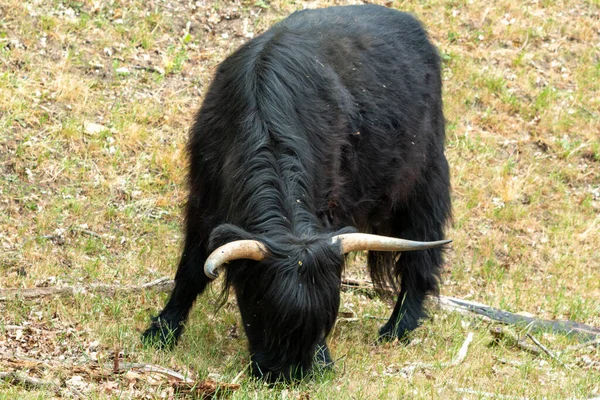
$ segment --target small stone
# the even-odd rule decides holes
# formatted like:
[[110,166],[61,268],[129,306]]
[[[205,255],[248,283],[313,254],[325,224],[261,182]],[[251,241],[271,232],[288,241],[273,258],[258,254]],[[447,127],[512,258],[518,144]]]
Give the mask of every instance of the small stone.
[[103,131],[107,130],[108,129],[104,126],[100,124],[95,123],[86,121],[85,123],[84,121],[84,132],[89,135],[94,135],[98,134]]

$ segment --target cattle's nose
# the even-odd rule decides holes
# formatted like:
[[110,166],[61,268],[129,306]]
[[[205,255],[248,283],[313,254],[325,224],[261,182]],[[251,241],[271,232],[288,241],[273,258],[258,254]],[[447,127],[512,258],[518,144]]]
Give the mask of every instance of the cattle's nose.
[[251,366],[251,371],[252,375],[269,383],[286,382],[303,379],[306,374],[306,370],[299,365],[293,365],[285,367],[281,369],[270,369],[269,367],[256,362],[257,361],[252,361]]

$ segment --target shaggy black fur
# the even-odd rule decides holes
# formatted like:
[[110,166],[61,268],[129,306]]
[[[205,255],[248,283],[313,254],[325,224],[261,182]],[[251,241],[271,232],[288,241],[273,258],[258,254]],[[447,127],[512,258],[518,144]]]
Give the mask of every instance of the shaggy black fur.
[[[191,163],[189,179],[190,191],[187,207],[185,245],[175,279],[177,283],[168,303],[143,336],[163,346],[176,343],[193,302],[209,283],[202,266],[211,249],[236,239],[256,239],[266,244],[271,256],[264,262],[237,260],[226,266],[226,286],[235,290],[251,353],[255,375],[291,379],[309,372],[316,353],[319,362],[331,363],[325,340],[337,317],[341,274],[345,263],[331,237],[342,232],[361,231],[416,240],[440,240],[450,213],[449,174],[444,152],[444,129],[439,58],[420,23],[410,15],[382,7],[369,5],[298,11],[240,48],[220,65],[191,131],[188,148]],[[403,254],[369,253],[369,269],[376,284],[399,284],[399,298],[390,320],[379,330],[382,338],[403,338],[424,315],[423,301],[426,294],[437,290],[442,257],[441,248]]]

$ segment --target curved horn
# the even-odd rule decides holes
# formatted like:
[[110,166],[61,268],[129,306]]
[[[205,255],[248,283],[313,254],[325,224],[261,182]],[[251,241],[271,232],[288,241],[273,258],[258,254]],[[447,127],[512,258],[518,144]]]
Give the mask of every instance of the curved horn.
[[452,242],[452,240],[444,240],[429,242],[412,241],[403,239],[370,234],[358,233],[348,233],[339,235],[332,237],[332,243],[339,241],[341,248],[341,253],[344,254],[349,252],[365,250],[380,251],[403,251],[420,250],[438,247]]
[[230,261],[238,259],[249,259],[257,261],[263,260],[268,252],[266,248],[261,242],[254,240],[239,240],[230,242],[214,250],[205,261],[204,268],[205,275],[211,279],[217,278],[219,274],[218,270],[220,266]]

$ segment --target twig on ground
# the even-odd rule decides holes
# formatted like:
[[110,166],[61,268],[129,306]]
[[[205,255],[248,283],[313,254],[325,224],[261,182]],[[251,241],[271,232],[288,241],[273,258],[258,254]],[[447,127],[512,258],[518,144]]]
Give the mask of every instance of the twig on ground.
[[31,358],[32,357],[21,356],[14,354],[9,354],[5,352],[0,352],[0,360],[5,360],[10,362],[25,363],[35,365],[44,364],[42,365],[46,365],[48,364],[44,361],[39,360]]
[[151,66],[134,65],[134,69],[143,70],[147,72],[156,73],[162,75],[166,74],[165,73],[165,71],[159,68]]
[[103,368],[96,362],[92,362],[85,364],[74,364],[53,359],[40,360],[24,356],[20,356],[15,354],[0,353],[0,360],[4,366],[7,364],[13,369],[38,369],[41,367],[53,371],[60,371],[60,375],[85,375],[96,381],[107,379],[111,374],[110,372]]
[[173,382],[172,385],[178,393],[191,394],[194,398],[207,399],[213,399],[232,391],[238,390],[241,386],[238,384],[233,384],[229,383],[217,382],[211,379],[207,379],[192,384],[179,381]]
[[113,364],[113,373],[119,373],[119,356],[120,350],[117,348],[119,347],[115,347],[114,353]]
[[545,353],[564,367],[569,370],[572,371],[572,369],[567,365],[562,362],[556,355],[540,342],[533,336],[529,333],[525,335],[531,340]]
[[141,285],[120,285],[98,284],[93,284],[82,286],[50,287],[43,287],[20,289],[0,289],[0,302],[18,298],[31,299],[42,298],[51,296],[56,297],[71,296],[76,293],[105,294],[113,295],[119,293],[137,293],[146,290],[153,290],[162,292],[171,290],[174,286],[174,281],[167,278],[161,278],[154,281]]
[[592,347],[596,347],[600,346],[600,338],[596,339],[590,340],[589,341],[582,343],[578,345],[570,346],[565,350],[562,352],[570,352],[575,351],[592,346]]
[[0,380],[7,381],[14,384],[18,384],[30,389],[56,389],[59,387],[52,382],[44,381],[34,377],[29,376],[13,371],[11,372],[0,372]]
[[250,366],[252,364],[248,363],[234,378],[231,382],[231,384],[237,384],[238,380],[242,377],[245,372]]
[[488,6],[485,10],[481,18],[479,23],[479,27],[483,26],[483,25],[485,22],[485,20],[492,7],[490,6]]
[[10,331],[16,331],[20,330],[27,331],[27,330],[35,332],[43,332],[44,330],[34,327],[30,326],[10,325],[1,325],[0,323],[0,330],[5,329],[3,330]]
[[359,289],[363,289],[374,290],[374,286],[373,285],[370,281],[351,278],[344,278],[341,282],[343,287],[354,289],[358,288]]
[[87,235],[90,236],[98,238],[102,238],[103,237],[99,234],[90,230],[82,228],[72,228],[72,231],[79,232]]
[[175,389],[184,393],[193,393],[202,398],[211,398],[218,393],[235,390],[239,389],[240,385],[236,383],[237,381],[245,371],[247,367],[242,370],[234,379],[232,383],[217,382],[211,379],[206,379],[201,381],[197,381],[185,375],[173,370],[156,365],[135,363],[119,363],[118,370],[120,372],[131,370],[138,372],[150,374],[159,374],[165,376],[170,382]]
[[467,354],[469,346],[472,341],[474,336],[473,332],[469,332],[458,353],[454,360],[449,364],[453,366],[454,366],[458,365],[463,362]]
[[490,332],[496,341],[504,340],[520,349],[539,356],[542,352],[539,348],[526,342],[522,339],[511,333],[507,331],[501,327],[496,326],[490,328]]
[[473,394],[479,397],[485,397],[502,399],[513,400],[526,400],[529,398],[525,397],[513,396],[493,393],[489,392],[479,391],[473,389],[465,388],[455,388],[454,390],[459,393]]
[[426,363],[418,362],[405,364],[405,366],[399,370],[408,375],[412,374],[415,370],[420,369],[431,369],[437,366],[444,368],[456,366],[462,363],[466,357],[470,343],[472,342],[474,336],[473,332],[469,332],[459,351],[456,356],[452,361],[448,362],[438,363],[440,364]]
[[513,360],[509,360],[502,358],[494,357],[496,360],[502,364],[510,365],[516,367],[521,367],[525,364],[522,362]]
[[167,277],[163,277],[155,280],[142,285],[141,286],[142,289],[145,290],[151,289],[155,291],[164,292],[172,290],[175,284],[174,280],[172,280]]
[[525,49],[528,43],[529,39],[529,32],[526,33],[526,38],[522,46],[518,49],[517,53],[519,53]]
[[68,388],[64,388],[63,390],[68,397],[73,397],[79,399],[86,399],[87,397],[81,391],[76,388],[72,386],[67,389]]
[[387,317],[383,317],[375,316],[368,314],[366,314],[362,317],[366,319],[370,319],[386,321],[389,319]]
[[402,369],[400,370],[405,372],[409,371],[412,372],[417,369],[433,369],[435,366],[446,367],[450,365],[450,363],[441,363],[437,364],[420,362],[416,362],[412,363],[406,363]]
[[117,371],[122,372],[129,370],[134,370],[139,372],[148,373],[150,374],[155,373],[160,374],[167,377],[187,384],[193,384],[196,382],[194,380],[176,371],[162,367],[157,365],[136,363],[119,363]]
[[356,317],[340,317],[342,318],[337,318],[336,322],[355,322],[360,321],[360,318]]
[[[378,291],[370,281],[362,280],[351,278],[344,278],[341,282],[341,290],[344,291],[360,292],[370,298],[376,297]],[[395,294],[392,288],[380,288],[378,292],[391,296]]]

